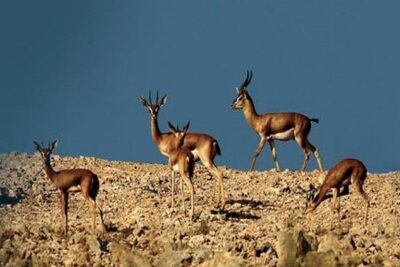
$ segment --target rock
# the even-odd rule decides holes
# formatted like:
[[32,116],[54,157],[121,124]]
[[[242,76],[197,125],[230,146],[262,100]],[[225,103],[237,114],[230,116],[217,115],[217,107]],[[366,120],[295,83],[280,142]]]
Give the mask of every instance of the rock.
[[154,266],[157,267],[181,267],[190,266],[190,265],[192,261],[192,255],[187,251],[167,251],[157,256],[157,257],[154,262]]
[[199,247],[204,243],[205,239],[204,235],[194,235],[196,236],[192,236],[189,240],[188,245],[192,247],[193,248]]
[[352,237],[353,236],[346,236],[345,238],[341,239],[340,239],[338,235],[334,233],[329,233],[321,238],[320,242],[318,246],[318,252],[324,252],[333,251],[336,256],[338,256],[344,253],[346,254],[350,254],[356,247],[355,248],[355,243]]
[[88,235],[86,238],[86,242],[89,248],[89,251],[97,257],[100,257],[101,255],[101,246],[99,241],[96,235]]
[[111,253],[112,263],[116,266],[140,267],[150,267],[152,266],[148,260],[143,256],[138,253],[132,251],[127,247],[119,244],[115,242],[111,242],[108,246]]
[[337,261],[336,261],[334,253],[332,251],[324,252],[317,252],[313,251],[308,253],[307,253],[301,266],[314,267],[318,267],[322,266],[327,267],[336,267],[337,265]]
[[212,259],[203,263],[198,266],[203,267],[240,267],[245,266],[245,264],[244,260],[238,257],[234,256],[233,256],[227,252],[222,252],[224,253],[219,253],[215,255]]
[[305,256],[307,252],[311,250],[311,246],[306,239],[302,231],[297,231],[289,232],[283,231],[278,233],[277,240],[276,249],[278,256],[278,266],[292,266],[296,263],[297,259],[301,260],[301,258]]

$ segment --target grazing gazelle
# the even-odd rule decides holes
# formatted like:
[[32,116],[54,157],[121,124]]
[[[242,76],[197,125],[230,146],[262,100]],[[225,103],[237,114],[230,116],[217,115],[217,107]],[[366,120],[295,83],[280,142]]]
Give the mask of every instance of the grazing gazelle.
[[190,192],[191,200],[190,220],[193,220],[194,210],[194,191],[192,181],[193,174],[195,161],[192,152],[186,147],[182,146],[183,142],[189,126],[189,121],[180,131],[178,126],[175,128],[169,121],[168,123],[169,128],[174,137],[171,141],[175,148],[170,151],[168,155],[168,164],[172,172],[171,174],[172,178],[172,202],[171,206],[174,207],[175,181],[175,174],[179,173],[181,177],[180,182],[180,186],[182,203],[184,212],[186,217],[186,208],[185,204],[183,188],[183,184],[182,180],[185,182]]
[[257,113],[252,99],[247,91],[247,87],[250,83],[252,78],[252,72],[247,71],[247,77],[239,88],[237,88],[237,95],[231,105],[232,109],[242,109],[246,120],[250,126],[260,137],[260,142],[254,154],[250,167],[250,171],[254,170],[255,163],[265,144],[268,141],[273,159],[275,164],[276,170],[280,172],[274,140],[286,141],[294,139],[303,150],[304,152],[304,161],[300,171],[305,171],[311,153],[313,153],[317,160],[320,171],[323,171],[323,168],[320,156],[318,150],[308,141],[308,137],[311,127],[311,122],[318,122],[318,119],[311,119],[304,115],[295,112],[273,113],[268,113],[261,115]]
[[363,185],[365,180],[367,176],[367,170],[364,164],[360,160],[348,158],[343,160],[339,162],[333,167],[329,170],[316,196],[312,193],[307,195],[306,212],[311,212],[315,210],[322,201],[327,193],[331,189],[333,189],[333,208],[336,208],[336,201],[338,198],[338,203],[337,208],[340,221],[340,200],[338,197],[340,188],[354,184],[356,189],[360,194],[363,198],[367,205],[364,221],[365,224],[367,221],[369,205],[369,200],[367,195],[363,189]]
[[[185,137],[182,145],[187,148],[192,152],[195,161],[201,160],[201,161],[205,166],[213,175],[216,179],[217,204],[221,204],[222,209],[225,204],[225,198],[222,175],[213,161],[216,155],[221,155],[220,148],[217,141],[210,135],[202,133],[188,132]],[[152,139],[159,149],[160,153],[168,157],[169,153],[176,148],[172,140],[176,137],[171,133],[162,133],[159,128],[157,119],[160,108],[166,103],[167,97],[166,95],[162,97],[160,101],[158,101],[158,92],[154,105],[151,100],[151,95],[149,92],[149,102],[143,97],[139,97],[143,105],[149,112],[151,121],[151,131]]]
[[50,161],[51,155],[55,148],[57,147],[58,141],[54,140],[47,148],[35,141],[33,141],[35,149],[40,153],[42,160],[45,172],[48,177],[60,191],[61,208],[65,221],[65,235],[67,235],[68,229],[68,195],[71,189],[75,189],[79,187],[83,196],[89,205],[93,212],[93,231],[95,230],[96,214],[98,212],[100,216],[102,231],[105,232],[105,226],[103,220],[102,210],[98,206],[95,200],[99,189],[99,180],[96,174],[86,169],[74,169],[55,171],[52,166]]

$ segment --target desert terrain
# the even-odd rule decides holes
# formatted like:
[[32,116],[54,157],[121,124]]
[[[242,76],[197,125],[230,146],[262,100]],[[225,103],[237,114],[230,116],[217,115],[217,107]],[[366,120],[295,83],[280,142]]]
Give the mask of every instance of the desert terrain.
[[[92,232],[92,213],[80,193],[70,194],[69,205],[69,236],[63,234],[63,222],[57,190],[44,173],[39,155],[17,152],[0,155],[0,266],[7,266],[400,266],[400,172],[377,174],[369,173],[364,188],[371,200],[367,225],[363,221],[366,207],[365,202],[350,185],[350,193],[341,197],[340,221],[337,213],[332,210],[331,198],[326,199],[312,214],[304,214],[305,204],[305,192],[311,183],[318,187],[325,174],[318,171],[302,172],[288,170],[278,173],[273,170],[248,172],[222,167],[227,204],[222,211],[214,207],[216,181],[202,165],[196,165],[193,182],[195,190],[195,221],[191,222],[182,210],[179,191],[175,198],[176,207],[171,210],[171,186],[170,171],[166,165],[142,163],[110,161],[91,157],[68,157],[52,156],[55,170],[74,168],[88,168],[99,176],[100,188],[97,201],[103,210],[107,232],[102,234],[99,226],[95,233]],[[185,190],[186,206],[189,207],[189,193]]]

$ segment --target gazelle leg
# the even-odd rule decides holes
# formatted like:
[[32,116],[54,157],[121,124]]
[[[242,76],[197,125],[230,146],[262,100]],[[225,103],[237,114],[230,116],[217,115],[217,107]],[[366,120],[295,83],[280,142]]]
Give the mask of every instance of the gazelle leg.
[[62,207],[62,211],[63,215],[65,222],[64,220],[65,226],[65,230],[64,232],[66,236],[68,232],[68,192],[61,191],[60,195]]
[[[191,198],[191,208],[189,216],[191,221],[193,220],[194,212],[194,191],[192,183],[190,179],[184,174],[182,175],[181,176],[181,180],[184,180],[188,189],[189,189],[190,194]],[[186,209],[185,211],[185,216],[186,214]]]
[[321,172],[323,172],[324,171],[322,162],[320,154],[318,149],[314,146],[308,141],[307,142],[307,147],[314,155],[317,161],[317,163]]
[[282,170],[280,169],[278,161],[277,156],[275,145],[273,140],[271,139],[272,140],[268,140],[268,141],[270,148],[273,160],[274,160],[275,167],[278,172]]
[[263,137],[260,141],[256,150],[255,151],[250,167],[249,171],[253,171],[254,169],[255,164],[257,159],[263,148],[267,140],[267,138]]
[[203,161],[204,164],[213,175],[215,177],[216,181],[216,188],[217,200],[217,204],[221,204],[221,208],[224,209],[225,203],[225,196],[223,182],[223,177],[219,170],[212,160],[207,160],[209,161]]
[[100,216],[102,231],[103,232],[105,232],[105,227],[103,219],[103,214],[102,210],[98,207],[97,203],[92,198],[88,196],[84,196],[89,205],[89,206],[92,210],[93,214],[93,232],[95,232],[96,220],[97,215],[96,213],[98,212]]
[[184,196],[183,183],[183,179],[184,179],[182,174],[179,176],[181,176],[180,179],[180,185],[181,197],[182,205],[184,213],[185,217],[186,215],[186,208]]
[[361,195],[366,203],[367,204],[366,211],[364,219],[364,223],[366,226],[367,222],[368,214],[370,204],[369,203],[369,199],[367,195],[363,189],[362,186],[362,184],[358,184],[357,182],[356,186],[357,190]]
[[172,193],[171,198],[171,209],[175,208],[174,207],[174,202],[175,186],[175,173],[172,169],[171,176],[171,189]]

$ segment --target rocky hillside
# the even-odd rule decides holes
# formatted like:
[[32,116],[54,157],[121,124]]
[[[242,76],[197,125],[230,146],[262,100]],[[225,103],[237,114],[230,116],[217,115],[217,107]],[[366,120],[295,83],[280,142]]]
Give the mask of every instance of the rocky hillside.
[[[221,167],[225,177],[227,204],[224,211],[218,211],[213,206],[215,181],[203,166],[196,166],[194,179],[195,197],[195,222],[190,222],[183,214],[179,195],[176,196],[177,209],[171,210],[170,172],[166,165],[110,161],[86,157],[74,158],[53,156],[55,169],[74,168],[87,168],[98,174],[101,182],[98,202],[102,208],[108,231],[103,235],[98,228],[96,234],[92,233],[92,214],[79,192],[70,195],[69,223],[70,231],[66,238],[63,234],[63,223],[57,191],[41,170],[40,156],[14,152],[0,155],[0,265],[11,266],[223,266],[400,266],[400,173],[369,174],[364,187],[370,198],[371,205],[367,225],[362,224],[366,206],[360,196],[350,186],[350,194],[341,197],[340,223],[337,212],[332,212],[330,198],[323,202],[313,214],[304,215],[305,201],[304,191],[311,183],[318,185],[325,175],[317,171],[304,173],[285,171],[244,172]],[[186,203],[189,207],[189,199],[186,191]]]

